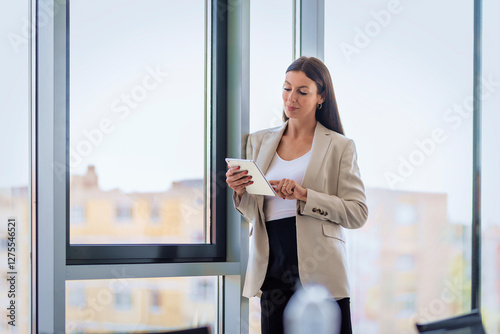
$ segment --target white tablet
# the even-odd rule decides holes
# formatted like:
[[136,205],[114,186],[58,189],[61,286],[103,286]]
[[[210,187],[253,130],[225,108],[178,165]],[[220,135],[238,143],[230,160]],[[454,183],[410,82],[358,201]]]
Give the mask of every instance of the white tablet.
[[271,185],[269,183],[260,169],[256,163],[252,160],[237,159],[229,158],[224,159],[230,167],[239,166],[241,171],[247,170],[249,176],[252,176],[252,180],[254,183],[246,187],[246,191],[251,194],[263,195],[274,196],[278,196]]

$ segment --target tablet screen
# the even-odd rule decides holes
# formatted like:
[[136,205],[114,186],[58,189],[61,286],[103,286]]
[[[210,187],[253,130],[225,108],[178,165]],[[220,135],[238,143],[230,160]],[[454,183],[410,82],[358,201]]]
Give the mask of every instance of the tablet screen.
[[277,195],[272,187],[266,179],[264,175],[256,163],[252,160],[226,158],[226,162],[230,167],[239,166],[241,171],[247,170],[249,176],[252,176],[252,180],[254,183],[246,187],[246,191],[251,194],[264,195],[273,196],[277,196]]

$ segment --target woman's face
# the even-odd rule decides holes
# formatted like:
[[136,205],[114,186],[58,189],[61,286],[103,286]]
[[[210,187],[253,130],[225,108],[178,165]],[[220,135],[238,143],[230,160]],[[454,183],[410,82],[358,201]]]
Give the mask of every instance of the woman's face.
[[286,74],[283,90],[283,96],[282,94],[286,114],[289,119],[302,119],[315,118],[316,109],[318,104],[323,102],[324,99],[317,93],[317,87],[315,82],[307,77],[303,71],[288,71]]

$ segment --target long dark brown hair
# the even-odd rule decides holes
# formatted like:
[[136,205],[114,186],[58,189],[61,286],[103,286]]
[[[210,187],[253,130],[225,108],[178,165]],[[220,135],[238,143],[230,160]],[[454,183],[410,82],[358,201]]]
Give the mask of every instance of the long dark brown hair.
[[[324,99],[321,109],[316,108],[316,118],[321,124],[327,128],[343,135],[344,133],[338,110],[331,77],[329,71],[322,61],[314,57],[308,57],[302,56],[294,61],[287,69],[286,74],[290,71],[303,71],[307,77],[316,83],[318,94],[323,95]],[[283,121],[287,121],[288,119],[283,109]]]

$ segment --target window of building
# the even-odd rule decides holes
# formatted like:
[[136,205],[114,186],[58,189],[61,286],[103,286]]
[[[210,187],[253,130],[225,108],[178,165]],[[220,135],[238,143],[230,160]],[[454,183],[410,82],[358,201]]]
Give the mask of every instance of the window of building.
[[155,288],[154,287],[151,291],[151,311],[156,313],[160,312],[161,308],[161,295],[159,290]]
[[130,204],[128,203],[118,203],[116,206],[116,221],[122,223],[130,223],[132,219],[132,208]]
[[415,293],[404,293],[397,296],[396,303],[398,304],[398,308],[399,310],[397,314],[398,318],[406,318],[412,315],[416,305],[417,298],[417,294]]
[[481,161],[482,177],[480,202],[481,206],[482,235],[481,244],[482,248],[481,269],[481,310],[485,327],[487,333],[500,333],[500,219],[497,212],[500,195],[500,158],[498,152],[498,145],[500,138],[498,127],[500,123],[500,65],[498,61],[500,54],[499,20],[497,14],[500,10],[500,2],[492,0],[484,0],[483,4],[482,75],[482,118],[481,122],[482,130],[482,146]]
[[[18,256],[26,274],[30,271],[29,259],[33,258],[37,286],[30,287],[28,274],[20,283],[20,331],[29,332],[30,289],[36,292],[37,325],[52,327],[45,332],[64,332],[64,319],[57,311],[66,292],[66,330],[74,333],[172,329],[208,323],[216,333],[218,319],[232,319],[217,312],[241,309],[219,303],[239,294],[241,267],[246,251],[230,247],[226,264],[226,193],[224,178],[226,149],[238,142],[242,133],[227,126],[234,118],[247,117],[246,102],[250,101],[250,131],[281,124],[281,98],[272,92],[275,79],[284,76],[289,45],[293,50],[293,21],[300,21],[300,10],[309,4],[321,5],[323,1],[300,1],[268,3],[215,0],[184,2],[149,0],[134,3],[115,1],[75,1],[34,2],[31,15],[40,21],[27,23],[28,3],[20,3],[1,20],[12,49],[3,54],[5,108],[24,111],[32,99],[33,188],[15,185],[28,183],[29,171],[15,170],[24,165],[18,158],[30,139],[24,138],[17,153],[5,146],[0,151],[14,158],[1,161],[9,177],[0,182],[0,207],[16,214],[21,224],[20,238],[37,240],[36,249],[20,248]],[[413,331],[413,321],[429,321],[461,313],[470,309],[471,265],[482,264],[482,313],[488,332],[497,331],[500,300],[500,243],[496,205],[498,197],[498,103],[498,44],[496,5],[490,0],[484,1],[483,124],[482,259],[471,259],[471,143],[479,142],[472,134],[472,2],[391,2],[351,3],[329,0],[325,2],[324,59],[331,72],[346,134],[356,141],[363,180],[366,186],[371,219],[361,231],[347,231],[347,246],[351,261],[354,331],[364,332]],[[263,84],[242,95],[242,109],[228,114],[226,103],[239,97],[228,92],[227,80],[242,83],[237,59],[241,56],[250,63],[253,80]],[[127,297],[116,289],[114,273],[105,272],[107,267],[133,269],[137,277],[186,275],[154,285],[161,293],[147,291],[147,278],[136,278]],[[27,133],[23,112],[0,114],[3,137],[10,141],[13,133]],[[236,21],[247,20],[251,8],[251,57],[229,38],[244,39],[248,31],[233,29]],[[130,200],[134,223],[111,227],[117,215],[116,201]],[[133,317],[115,317],[115,300],[120,305],[149,308]],[[251,299],[249,330],[260,328],[257,298]],[[66,239],[66,260],[60,262],[58,240]],[[190,275],[208,275],[213,275],[214,282],[192,281]],[[30,218],[39,225],[30,225],[29,206],[38,203]],[[71,202],[86,203],[83,210],[72,208]],[[156,317],[164,310],[176,318]],[[148,311],[162,303],[158,315]],[[28,90],[29,69],[34,93]],[[168,269],[158,275],[153,266]],[[236,231],[227,240],[241,239]],[[68,282],[65,291],[57,283]],[[75,278],[84,283],[77,288]]]
[[131,291],[127,290],[122,290],[124,291],[119,291],[114,294],[114,308],[117,310],[124,311],[128,311],[132,309],[132,296]]
[[[473,65],[473,23],[472,2],[404,2],[373,1],[368,3],[327,0],[325,4],[325,61],[332,77],[339,111],[347,137],[355,140],[362,179],[365,183],[369,213],[368,221],[362,229],[348,231],[347,236],[352,283],[354,331],[388,333],[414,331],[414,321],[426,322],[460,314],[470,309],[471,238],[466,238],[471,228],[472,206],[472,161],[463,157],[472,157],[472,131],[471,112]],[[447,282],[454,282],[457,288],[453,300],[441,301],[441,292],[447,288]],[[381,304],[384,312],[373,312]],[[400,300],[397,304],[383,301]],[[448,15],[452,7],[454,16]]]
[[395,219],[398,225],[412,225],[418,222],[418,212],[415,206],[411,204],[400,203],[397,207],[396,210],[395,215]]
[[80,285],[75,285],[72,289],[68,291],[67,296],[67,305],[68,307],[81,308],[85,308],[86,304],[86,300],[85,287]]
[[153,200],[151,204],[150,215],[151,218],[150,219],[152,224],[156,224],[155,225],[160,223],[161,216],[160,215],[160,206],[158,202],[158,200]]
[[[148,332],[190,328],[196,326],[209,326],[214,334],[217,327],[218,294],[216,289],[218,277],[214,276],[202,277],[179,277],[135,279],[85,280],[67,281],[66,286],[66,332],[71,333],[80,331],[85,332],[111,333],[122,332]],[[201,284],[209,289],[202,288],[204,295],[199,294]],[[83,298],[87,303],[72,303]]]
[[73,205],[71,208],[70,224],[81,224],[85,223],[86,217],[85,210],[85,206],[83,205]]
[[[250,4],[250,73],[250,133],[268,128],[279,126],[283,123],[282,118],[283,109],[282,90],[285,77],[285,71],[294,59],[294,51],[295,45],[293,35],[294,10],[292,1],[286,0],[274,1],[252,0]],[[250,333],[260,333],[260,304],[258,298],[250,298],[249,329]]]
[[414,270],[415,266],[415,260],[414,255],[401,255],[397,257],[395,264],[395,269],[400,272],[406,272]]
[[[75,0],[70,3],[68,14],[68,42],[69,136],[68,152],[69,172],[69,196],[72,200],[83,199],[89,203],[87,222],[85,229],[69,225],[68,263],[138,262],[203,261],[225,258],[225,183],[214,180],[225,170],[226,132],[221,127],[225,121],[226,105],[224,98],[226,65],[225,58],[226,21],[219,19],[228,13],[221,14],[216,4],[202,0],[183,2],[152,0],[141,2],[114,1],[106,3]],[[117,232],[113,222],[123,225]]]

